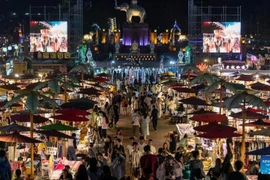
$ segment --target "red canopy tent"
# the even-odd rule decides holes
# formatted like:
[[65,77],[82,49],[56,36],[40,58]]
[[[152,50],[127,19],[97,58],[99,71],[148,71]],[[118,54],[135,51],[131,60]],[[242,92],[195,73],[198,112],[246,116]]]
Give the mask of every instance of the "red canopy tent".
[[[190,73],[185,73],[184,75],[181,75],[181,78],[183,78],[185,79],[188,78],[188,76],[191,78],[197,77],[199,75],[195,74],[196,73],[190,72]],[[189,75],[188,75],[189,74]]]
[[198,105],[199,105],[205,106],[210,105],[206,103],[206,101],[195,97],[191,97],[189,98],[180,100],[180,102],[184,103],[182,104]]
[[238,137],[243,135],[236,133],[232,131],[216,131],[214,132],[206,133],[198,135],[196,136],[209,139],[225,138],[232,137]]
[[80,110],[75,108],[68,108],[66,109],[61,109],[56,111],[56,113],[59,113],[65,115],[73,115],[80,116],[84,115],[82,116],[90,115],[90,113],[84,110]]
[[100,77],[95,77],[92,79],[91,80],[91,81],[98,82],[106,82],[111,81],[107,78],[102,77],[98,76]]
[[[246,119],[254,119],[265,118],[266,116],[262,114],[256,113],[249,110],[246,110]],[[228,116],[230,116],[234,118],[240,119],[244,118],[242,116],[242,112],[234,113],[233,112]]]
[[[13,120],[20,122],[30,122],[30,115],[28,114],[14,114],[16,115],[12,115],[11,118]],[[34,123],[43,123],[48,121],[50,120],[46,118],[39,115],[35,115],[33,116],[34,120]]]
[[246,109],[251,112],[258,113],[265,113],[266,115],[267,111],[266,110],[258,109],[250,108]]
[[207,132],[222,131],[231,131],[233,132],[237,130],[236,128],[220,124],[219,124],[216,122],[213,122],[209,123],[210,124],[200,126],[194,127],[194,130],[203,132]]
[[84,116],[79,116],[68,114],[64,115],[60,115],[52,116],[50,117],[56,119],[66,121],[78,122],[89,121],[89,119]]
[[250,85],[251,89],[262,91],[270,91],[270,86],[259,82],[257,82],[255,83]]
[[189,119],[192,120],[200,122],[219,122],[227,120],[227,116],[214,113],[207,113],[203,114],[195,115]]
[[237,78],[234,80],[243,81],[254,81],[254,77],[249,75],[242,75],[244,74],[241,75]]
[[[269,127],[270,125],[270,123],[268,122],[263,121],[262,119],[258,119],[258,120],[253,122],[247,123],[246,122],[245,126],[251,126],[258,127],[256,126]],[[241,123],[240,125],[242,125]]]
[[175,91],[185,93],[197,93],[198,91],[199,90],[189,88],[185,88],[183,87],[181,88],[173,88]]

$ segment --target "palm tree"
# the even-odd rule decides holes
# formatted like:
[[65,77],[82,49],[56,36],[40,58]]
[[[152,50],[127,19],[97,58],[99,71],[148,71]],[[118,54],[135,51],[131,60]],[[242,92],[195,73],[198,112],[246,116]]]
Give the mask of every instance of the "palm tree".
[[[190,83],[190,85],[199,84],[204,84],[206,88],[209,84],[211,84],[218,80],[219,78],[215,75],[209,73],[205,73],[203,74],[198,76],[193,79],[192,80]],[[205,101],[208,102],[208,96],[205,95]]]
[[222,106],[223,106],[222,102],[223,96],[223,91],[224,89],[228,89],[232,92],[235,93],[236,91],[235,87],[231,83],[227,82],[223,79],[220,79],[211,84],[210,85],[206,90],[205,93],[208,94],[212,92],[220,87],[220,107],[219,111],[220,115],[222,111]]
[[246,134],[245,129],[246,111],[246,107],[247,105],[251,105],[259,108],[266,109],[267,109],[267,106],[262,99],[254,95],[250,94],[245,91],[242,92],[237,94],[236,94],[229,98],[224,102],[224,107],[230,110],[234,108],[242,108],[242,117],[243,121],[242,126],[242,135],[241,154],[241,158],[242,162],[246,162],[244,161],[245,153],[245,136]]
[[[52,99],[55,100],[56,96],[60,94],[61,90],[61,86],[62,87],[65,89],[73,89],[75,88],[74,84],[67,82],[63,82],[63,80],[61,78],[57,77],[55,78],[44,82],[40,82],[34,89],[33,87],[33,91],[36,91],[41,89],[47,86],[50,90],[50,94],[52,95]],[[54,105],[53,108],[53,115],[55,116],[56,107]],[[54,120],[55,122],[55,119]]]
[[81,75],[82,87],[84,87],[84,75],[87,74],[94,75],[94,71],[93,67],[89,64],[90,65],[84,64],[80,64],[76,66],[69,71],[72,72],[80,72]]
[[[60,80],[64,82],[62,83],[70,83],[74,85],[75,84],[79,84],[79,82],[76,77],[71,74],[66,73],[62,73],[64,74],[61,74],[55,77],[56,80],[57,78],[60,82]],[[67,87],[64,87],[64,97],[65,95],[64,102],[66,103],[68,101],[67,92]]]
[[195,74],[196,73],[199,73],[200,71],[196,66],[195,64],[188,64],[184,66],[182,70],[183,75],[184,74],[188,73],[188,85],[190,82],[190,74],[193,70]]
[[219,80],[219,78],[215,75],[209,73],[205,73],[203,74],[198,76],[193,79],[190,83],[190,85],[199,84],[205,84],[207,86],[209,84],[211,84]]
[[[16,93],[20,94],[16,96],[5,104],[2,108],[6,108],[18,102],[22,102],[22,99],[25,99],[25,102],[23,103],[29,112],[30,116],[30,137],[33,138],[33,129],[34,131],[33,122],[33,115],[37,110],[39,106],[39,100],[43,100],[43,101],[48,103],[56,107],[59,105],[53,100],[43,95],[38,92],[35,91],[21,90]],[[33,172],[34,170],[34,146],[35,145],[31,144],[31,173],[30,178],[31,180],[34,176]]]

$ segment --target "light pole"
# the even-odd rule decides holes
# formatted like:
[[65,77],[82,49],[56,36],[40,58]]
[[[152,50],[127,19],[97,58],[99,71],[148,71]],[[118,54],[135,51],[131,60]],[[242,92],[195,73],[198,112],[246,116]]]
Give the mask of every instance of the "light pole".
[[170,61],[170,63],[172,66],[174,71],[176,71],[176,69],[175,65],[176,65],[175,61]]
[[114,74],[113,71],[113,64],[115,64],[115,62],[116,61],[112,60],[110,62],[110,67],[111,77],[112,83],[114,83],[113,74]]

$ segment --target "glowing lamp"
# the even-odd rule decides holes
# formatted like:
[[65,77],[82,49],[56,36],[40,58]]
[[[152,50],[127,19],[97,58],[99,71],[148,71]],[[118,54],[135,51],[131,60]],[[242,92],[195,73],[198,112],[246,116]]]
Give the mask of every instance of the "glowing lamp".
[[18,45],[14,45],[14,49],[18,50],[16,49],[18,49]]
[[8,46],[8,50],[12,50],[12,47],[10,46]]
[[86,34],[82,37],[87,40],[91,38],[90,37],[88,34]]
[[7,48],[5,47],[3,47],[3,52],[7,52]]

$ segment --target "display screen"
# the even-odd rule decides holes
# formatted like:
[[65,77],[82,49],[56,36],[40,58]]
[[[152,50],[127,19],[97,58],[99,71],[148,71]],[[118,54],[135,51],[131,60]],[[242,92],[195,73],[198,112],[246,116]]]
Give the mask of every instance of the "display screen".
[[68,50],[68,25],[66,21],[31,21],[30,24],[30,52],[67,52]]
[[260,163],[260,170],[261,174],[270,174],[270,156],[261,156]]
[[203,52],[206,53],[240,53],[240,48],[241,28],[241,23],[239,22],[203,22]]

